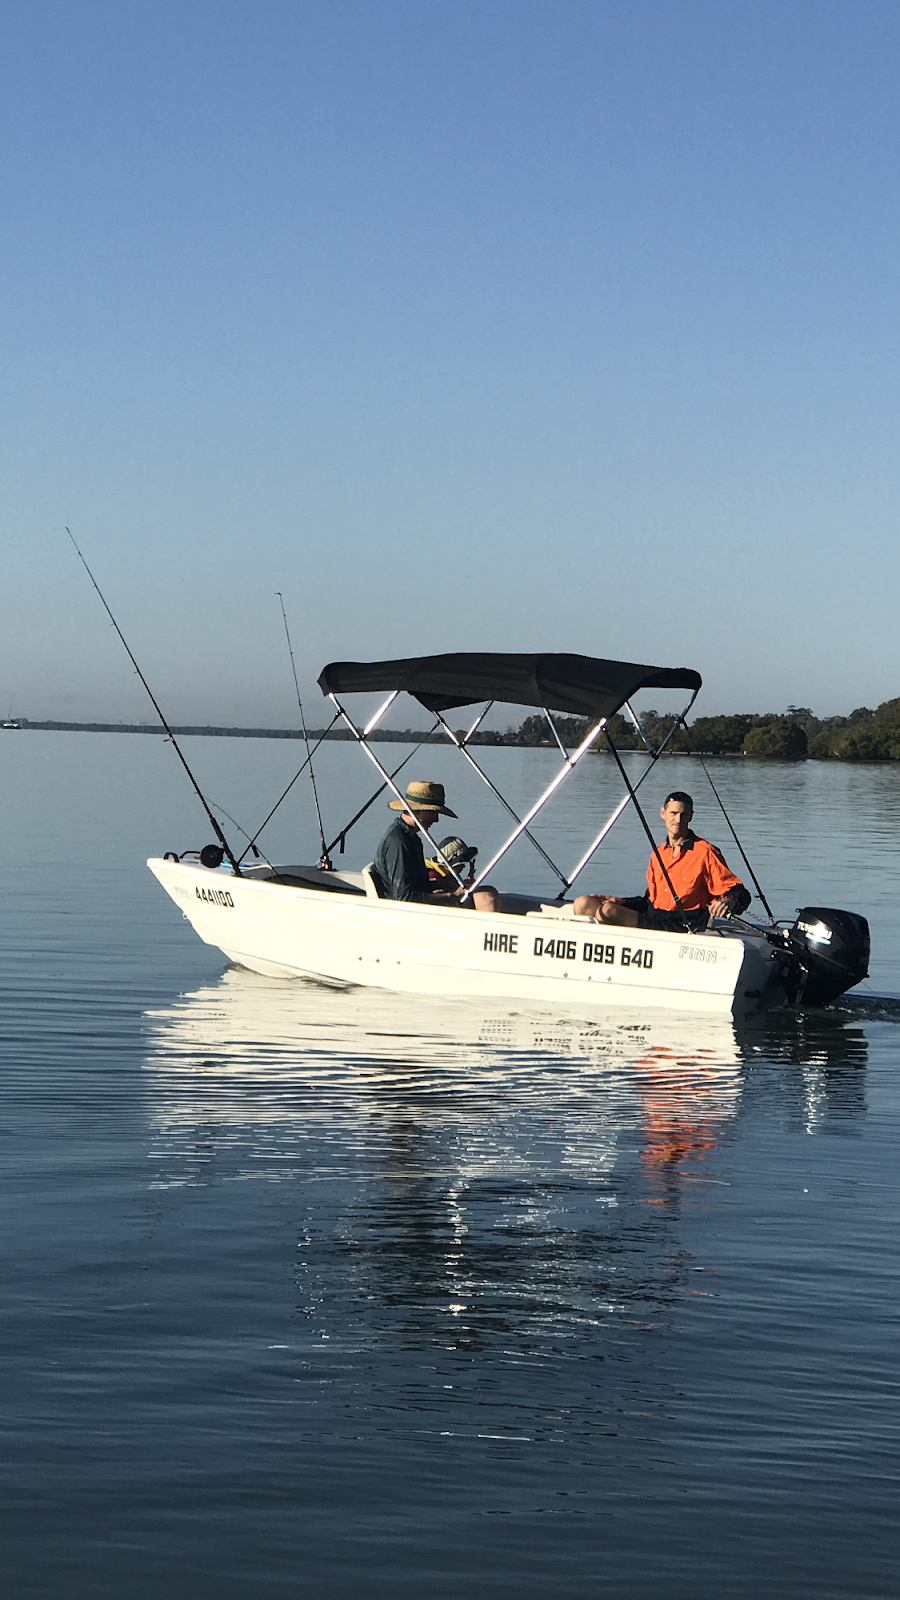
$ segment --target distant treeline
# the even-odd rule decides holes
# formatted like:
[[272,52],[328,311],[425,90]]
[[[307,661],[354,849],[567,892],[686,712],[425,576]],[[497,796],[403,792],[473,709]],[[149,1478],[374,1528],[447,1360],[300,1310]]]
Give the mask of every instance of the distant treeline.
[[[809,708],[790,706],[785,713],[744,713],[695,718],[686,731],[676,720],[651,710],[642,714],[641,721],[648,740],[656,748],[670,735],[666,748],[673,753],[695,753],[714,756],[738,754],[785,759],[900,760],[900,698],[882,703],[876,710],[861,706],[846,717],[817,718]],[[506,736],[505,743],[553,746],[545,718],[532,716]],[[609,732],[617,747],[623,750],[643,749],[643,741],[631,721],[620,714],[610,719]],[[557,718],[557,726],[562,737],[571,744],[581,741],[590,727],[586,719]],[[596,748],[602,753],[606,745],[601,736]]]
[[[687,731],[677,727],[667,747],[674,752],[698,752],[705,755],[739,754],[785,759],[887,760],[900,758],[900,698],[882,703],[876,710],[861,706],[846,717],[819,718],[807,707],[790,706],[785,714],[749,713],[695,718]],[[650,714],[642,719],[649,738],[655,743],[666,735],[672,720]],[[618,729],[611,729],[613,740],[618,730],[633,749],[639,745],[638,737],[632,726],[617,718]]]
[[[82,731],[98,733],[123,733],[157,735],[166,735],[163,725],[91,722],[33,721],[26,718],[17,718],[3,723],[2,727],[36,731]],[[298,729],[255,728],[229,726],[198,725],[172,725],[172,732],[178,736],[265,738],[270,739],[303,739],[303,732]],[[411,731],[375,730],[370,737],[375,740],[405,741],[409,739],[415,742],[424,737]],[[346,727],[331,730],[308,729],[311,742],[324,738],[350,741],[354,737]]]
[[[642,714],[641,722],[649,742],[657,749],[670,734],[666,749],[673,753],[698,753],[705,756],[744,755],[785,759],[900,760],[900,698],[882,703],[876,710],[861,706],[846,717],[817,718],[809,708],[789,706],[785,713],[744,713],[695,718],[686,731],[676,720],[651,710]],[[551,747],[555,744],[544,716],[535,714],[502,735],[476,733],[472,742]],[[631,720],[619,714],[610,720],[609,731],[617,749],[638,750],[645,747]],[[587,719],[559,716],[554,720],[561,737],[570,747],[579,743],[590,729]],[[599,754],[608,749],[601,735],[596,746]]]
[[[696,718],[686,730],[669,717],[650,710],[642,715],[642,726],[655,749],[670,735],[666,748],[672,753],[696,753],[713,756],[740,754],[783,759],[900,760],[900,698],[881,703],[876,710],[861,706],[846,717],[817,718],[809,708],[789,706],[785,713],[745,713]],[[485,746],[556,747],[544,715],[536,714],[505,730],[478,730],[469,742]],[[164,734],[163,727],[145,724],[36,722],[20,718],[4,726],[38,730]],[[195,736],[302,739],[302,733],[295,729],[194,726],[174,726],[176,735]],[[409,729],[376,729],[369,737],[373,741],[418,744],[447,742],[444,733]],[[642,750],[643,742],[630,720],[620,714],[612,718],[608,727],[613,741],[622,750]],[[560,736],[570,749],[582,741],[591,726],[586,718],[559,716],[554,719]],[[347,728],[309,729],[310,741],[327,738],[346,742],[354,737]],[[599,754],[608,749],[601,735],[596,746]]]
[[[1,727],[35,731],[82,731],[96,733],[118,733],[164,735],[166,730],[158,724],[141,724],[86,722],[65,722],[53,720],[35,721],[23,717],[1,723]],[[219,737],[302,740],[304,736],[300,729],[200,725],[172,725],[172,731],[176,736]],[[368,737],[373,742],[417,743],[428,742],[446,744],[446,735],[410,729],[375,729]],[[348,728],[344,726],[327,729],[307,729],[311,744],[324,739],[349,742],[355,738]],[[513,742],[501,733],[485,742],[498,744]]]

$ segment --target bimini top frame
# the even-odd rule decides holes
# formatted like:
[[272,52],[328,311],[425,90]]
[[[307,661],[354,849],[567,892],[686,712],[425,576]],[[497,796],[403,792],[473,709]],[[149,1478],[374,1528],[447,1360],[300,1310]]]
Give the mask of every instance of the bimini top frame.
[[[625,705],[634,721],[629,699],[641,688],[682,688],[690,691],[690,700],[678,720],[686,716],[702,684],[700,674],[689,668],[668,669],[570,654],[517,655],[501,653],[456,653],[370,663],[334,662],[324,668],[317,682],[397,798],[405,798],[368,743],[368,737],[401,692],[409,693],[435,715],[441,727],[517,823],[511,834],[467,889],[466,899],[483,881],[524,832],[561,881],[563,897],[631,798],[625,797],[568,878],[555,864],[529,831],[529,825],[588,750],[611,718]],[[489,707],[482,711],[464,738],[452,732],[441,713],[463,706],[498,701],[542,709],[564,757],[562,766],[524,817],[520,819],[465,747]],[[358,727],[337,698],[339,694],[388,691],[388,698],[362,728]],[[567,753],[551,716],[552,711],[587,717],[593,724],[573,753]],[[416,817],[416,826],[440,859],[445,860],[434,840]],[[649,771],[663,748],[650,752]],[[460,887],[463,882],[450,863],[445,862]]]

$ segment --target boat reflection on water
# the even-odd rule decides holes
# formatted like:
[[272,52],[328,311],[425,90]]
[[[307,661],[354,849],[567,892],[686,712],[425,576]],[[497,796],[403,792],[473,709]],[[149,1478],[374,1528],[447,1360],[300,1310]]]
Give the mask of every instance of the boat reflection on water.
[[855,996],[843,998],[835,1008],[800,1012],[772,1012],[755,1028],[747,1028],[742,1041],[748,1065],[769,1067],[765,1074],[745,1074],[745,1098],[750,1104],[760,1095],[777,1096],[792,1126],[803,1128],[807,1133],[859,1133],[866,1110],[867,1025],[880,1018],[895,1026],[900,1020],[900,1005]]
[[[180,996],[165,1010],[147,1013],[153,1118],[156,1128],[262,1126],[288,1122],[301,1113],[307,1135],[311,1118],[325,1128],[336,1115],[383,1129],[386,1118],[411,1119],[419,1129],[453,1127],[458,1158],[477,1166],[486,1123],[494,1128],[528,1108],[555,1114],[600,1112],[604,1166],[618,1128],[639,1123],[649,1094],[657,1108],[647,1113],[658,1122],[666,1096],[717,1124],[731,1119],[741,1090],[742,1047],[732,1018],[656,1012],[639,1021],[623,1021],[620,1009],[603,1018],[510,1006],[506,1000],[419,996],[365,988],[339,989],[311,981],[272,979],[231,966],[217,982]],[[598,1152],[579,1157],[561,1124],[555,1137],[560,1159],[591,1165]],[[464,1129],[472,1128],[475,1143],[466,1145]]]
[[491,1002],[426,997],[269,979],[232,967],[220,979],[150,1014],[146,1078],[156,1188],[252,1179],[294,1184],[301,1246],[297,1282],[301,1306],[313,1326],[346,1335],[353,1325],[416,1343],[472,1344],[514,1328],[520,1337],[573,1337],[575,1329],[622,1316],[647,1327],[680,1300],[695,1262],[677,1240],[677,1224],[686,1200],[714,1203],[718,1153],[731,1134],[754,1066],[786,1066],[800,1114],[827,1122],[834,1075],[857,1108],[864,1035],[838,1016],[818,1028],[764,1019],[749,1033],[729,1019],[659,1013],[640,1021],[568,1017]]

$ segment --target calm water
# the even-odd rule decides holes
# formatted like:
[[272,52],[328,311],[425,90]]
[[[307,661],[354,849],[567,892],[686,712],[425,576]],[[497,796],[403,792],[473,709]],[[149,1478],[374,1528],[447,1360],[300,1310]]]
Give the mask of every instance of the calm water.
[[[4,1593],[15,1596],[268,1600],[279,1596],[392,1597],[892,1597],[898,1593],[899,1000],[900,917],[900,770],[719,762],[713,772],[778,913],[808,901],[860,909],[873,924],[872,980],[836,1011],[767,1020],[740,1033],[724,1022],[616,1015],[610,1020],[268,981],[232,968],[199,941],[142,865],[147,854],[205,843],[208,830],[161,739],[14,732],[2,734],[4,1287],[2,1306]],[[290,774],[297,749],[275,742],[198,740],[190,752],[216,801],[252,828]],[[545,823],[540,838],[566,867],[619,795],[609,761],[591,758]],[[430,750],[408,773],[444,779],[463,834],[487,849],[503,830],[490,797],[448,752]],[[329,745],[320,764],[326,814],[335,832],[372,788],[361,756]],[[668,787],[695,792],[699,825],[741,865],[695,762],[672,759],[647,784],[653,811]],[[647,854],[642,834],[627,818],[585,887],[639,890]],[[515,801],[531,795],[554,764],[549,752],[487,751],[484,758]],[[301,860],[316,850],[308,790],[301,788],[270,835],[272,853]],[[552,879],[525,844],[498,881],[552,893]],[[347,852],[348,866],[369,859],[386,815],[379,803]]]

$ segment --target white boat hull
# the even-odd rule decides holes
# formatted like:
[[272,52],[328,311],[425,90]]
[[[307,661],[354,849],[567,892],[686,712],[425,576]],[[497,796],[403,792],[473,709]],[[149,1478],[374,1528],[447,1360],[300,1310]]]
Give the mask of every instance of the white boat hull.
[[[232,961],[266,976],[311,977],[328,982],[431,995],[489,996],[602,1012],[612,1007],[659,1008],[718,1014],[743,1013],[782,1002],[778,965],[764,936],[727,930],[693,935],[603,927],[571,916],[571,907],[492,915],[462,908],[379,900],[365,894],[283,884],[168,859],[151,858],[147,864],[204,942],[217,947]],[[348,885],[364,882],[359,874],[346,873],[341,880]]]

